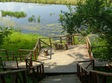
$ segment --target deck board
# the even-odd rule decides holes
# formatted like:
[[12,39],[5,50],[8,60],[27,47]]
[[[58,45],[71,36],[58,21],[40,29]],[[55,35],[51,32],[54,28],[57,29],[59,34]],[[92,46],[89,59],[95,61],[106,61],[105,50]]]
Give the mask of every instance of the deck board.
[[77,68],[76,65],[78,61],[81,61],[86,60],[91,58],[88,56],[88,54],[87,50],[86,45],[70,45],[72,46],[68,46],[68,50],[53,50],[52,53],[52,59],[50,59],[50,56],[46,56],[42,53],[39,55],[38,60],[44,62],[45,73],[63,73],[67,72],[65,73],[77,72]]

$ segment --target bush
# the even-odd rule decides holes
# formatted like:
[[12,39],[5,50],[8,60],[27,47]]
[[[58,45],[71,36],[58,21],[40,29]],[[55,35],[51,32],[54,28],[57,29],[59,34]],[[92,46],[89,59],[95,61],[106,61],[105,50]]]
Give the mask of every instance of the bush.
[[33,49],[33,47],[34,47],[36,43],[38,38],[42,37],[42,36],[35,34],[25,34],[18,32],[13,32],[13,33],[4,38],[3,41],[4,41],[1,47],[1,48],[13,51],[16,53],[19,51],[17,50],[21,48],[22,49]]
[[4,38],[11,34],[15,31],[14,28],[10,27],[9,28],[7,27],[1,27],[0,25],[0,44],[4,43],[3,42],[3,38]]

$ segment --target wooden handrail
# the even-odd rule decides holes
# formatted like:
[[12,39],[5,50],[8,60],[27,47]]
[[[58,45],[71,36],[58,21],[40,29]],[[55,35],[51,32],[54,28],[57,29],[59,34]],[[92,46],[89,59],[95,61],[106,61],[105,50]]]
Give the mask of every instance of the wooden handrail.
[[16,73],[28,70],[26,69],[20,69],[18,70],[11,70],[7,71],[9,70],[5,71],[1,71],[0,73],[0,76],[10,74]]
[[[93,69],[95,69],[94,60],[89,60],[85,61],[79,61],[77,65],[77,75],[81,82],[83,83],[108,83],[107,80],[108,77],[112,78],[112,73],[110,73],[99,71]],[[80,63],[84,63],[83,64],[87,62],[91,62],[89,65],[85,67],[81,65],[80,64]],[[94,67],[92,69],[88,69],[88,66],[90,66],[91,65]],[[98,76],[101,77],[103,77],[99,79]],[[86,80],[87,79],[89,80]],[[100,79],[100,82],[99,81]]]
[[89,83],[106,83],[110,83],[111,81],[109,82],[108,81],[108,80],[106,79],[111,78],[112,81],[112,78],[112,73],[103,72],[94,70],[91,70],[89,76]]
[[[89,68],[89,66],[92,66],[92,69],[94,69],[94,64],[95,66],[94,59],[90,59],[92,60],[81,61],[80,60],[77,64],[81,66],[81,67],[85,69]],[[85,62],[90,62],[85,68],[80,65],[80,63],[87,63]]]
[[46,43],[42,40],[40,38],[40,42],[44,43],[45,44],[50,47],[52,46]]
[[[59,42],[55,42],[57,43],[61,43],[59,44],[66,43],[69,45],[74,45],[80,42],[83,42],[81,41],[86,39],[85,38],[86,37],[79,35],[74,35],[76,34],[72,35],[68,35],[60,36],[50,37],[53,38],[58,38]],[[76,41],[75,36],[78,36],[85,37],[83,38],[80,39],[80,37],[77,43]],[[69,39],[70,39],[70,40],[69,41]],[[85,43],[85,42],[84,41],[84,43]],[[53,43],[52,42],[52,44],[53,44]]]
[[[10,77],[9,81],[10,79],[10,83],[16,83],[20,82],[23,83],[27,83],[26,78],[26,69],[21,69],[19,70],[15,70],[11,71],[10,69],[10,71],[6,71],[0,72],[0,83],[7,83],[6,79],[7,81],[6,77],[10,75],[11,75],[11,79]],[[20,75],[21,73],[21,77]]]
[[91,73],[93,73],[104,76],[111,76],[112,78],[112,73],[103,72],[94,70],[90,70]]
[[86,40],[86,44],[89,56],[91,59],[94,59],[92,51],[92,47],[89,37],[87,35]]
[[[94,69],[94,60],[87,60],[85,61],[79,61],[77,64],[77,76],[82,83],[88,83],[89,81],[88,79],[87,81],[89,74],[89,69],[88,71],[89,66],[92,66],[92,69]],[[91,62],[86,66],[85,67],[80,64],[80,63],[84,63],[83,64],[87,62]]]

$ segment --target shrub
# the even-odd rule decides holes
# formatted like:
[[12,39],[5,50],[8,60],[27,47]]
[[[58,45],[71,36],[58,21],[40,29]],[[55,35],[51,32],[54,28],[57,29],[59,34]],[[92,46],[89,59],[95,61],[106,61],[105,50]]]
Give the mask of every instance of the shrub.
[[36,43],[38,38],[42,37],[42,36],[35,34],[25,34],[18,32],[13,32],[12,34],[4,38],[4,42],[3,43],[2,48],[13,51],[16,53],[19,51],[17,50],[21,48],[22,49],[33,49],[33,47],[34,47]]

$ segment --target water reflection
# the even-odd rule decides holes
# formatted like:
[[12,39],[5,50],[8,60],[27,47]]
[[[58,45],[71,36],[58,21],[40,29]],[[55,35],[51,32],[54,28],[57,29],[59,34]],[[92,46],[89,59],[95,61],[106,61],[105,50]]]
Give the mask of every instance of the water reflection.
[[[56,5],[42,4],[28,3],[24,3],[8,2],[4,3],[0,2],[0,10],[9,11],[23,11],[28,15],[24,18],[20,18],[18,19],[14,17],[11,17],[7,16],[2,18],[5,20],[10,20],[10,22],[14,22],[15,24],[14,26],[14,24],[10,26],[21,27],[22,31],[25,33],[38,33],[42,35],[46,35],[48,36],[50,34],[60,34],[61,30],[62,32],[61,27],[58,21],[60,12],[61,10],[66,11],[68,11],[68,7],[67,9],[66,5]],[[34,21],[36,22],[29,22],[28,19],[33,15],[34,15],[37,21],[38,20],[39,20],[38,16],[39,17],[40,15],[40,21],[41,22]],[[1,20],[0,21],[1,21],[0,24],[2,23],[3,25],[7,26],[6,22],[5,22]],[[48,25],[53,25],[51,26]],[[1,13],[0,15],[1,17]]]

